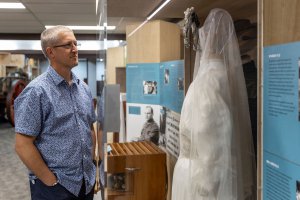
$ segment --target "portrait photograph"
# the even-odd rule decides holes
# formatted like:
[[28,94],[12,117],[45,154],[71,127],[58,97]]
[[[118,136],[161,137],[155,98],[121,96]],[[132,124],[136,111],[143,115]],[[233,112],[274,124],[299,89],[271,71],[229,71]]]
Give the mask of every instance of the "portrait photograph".
[[153,95],[157,94],[157,82],[155,81],[143,81],[143,94],[149,95]]
[[169,84],[169,69],[165,69],[164,72],[164,82],[165,84]]
[[184,81],[183,80],[185,79],[181,78],[178,78],[177,81],[178,90],[183,90],[184,88]]

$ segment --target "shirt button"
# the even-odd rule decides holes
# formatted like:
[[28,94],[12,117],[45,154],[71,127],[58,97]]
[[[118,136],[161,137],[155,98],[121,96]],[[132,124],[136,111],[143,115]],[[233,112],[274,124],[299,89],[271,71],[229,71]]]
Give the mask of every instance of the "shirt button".
[[87,157],[85,154],[84,156],[85,160]]
[[86,140],[82,139],[82,143],[83,142]]

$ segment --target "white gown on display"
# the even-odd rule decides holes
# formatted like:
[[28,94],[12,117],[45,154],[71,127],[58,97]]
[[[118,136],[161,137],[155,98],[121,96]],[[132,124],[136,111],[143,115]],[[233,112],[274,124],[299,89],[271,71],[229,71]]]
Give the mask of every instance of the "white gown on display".
[[201,29],[199,29],[199,37],[201,45],[201,51],[197,52],[195,66],[194,79],[189,88],[184,101],[181,113],[180,124],[180,154],[174,169],[172,189],[172,200],[238,200],[255,199],[255,192],[253,192],[255,175],[255,169],[251,135],[251,131],[244,78],[242,72],[242,68],[239,51],[231,17],[227,12],[221,9],[213,9],[210,13]]
[[[230,150],[228,145],[225,145],[231,137],[232,130],[231,123],[231,117],[228,105],[229,98],[228,85],[228,81],[226,71],[221,59],[211,59],[205,62],[209,66],[206,71],[201,71],[196,77],[190,86],[182,108],[180,124],[180,155],[175,167],[174,172],[172,195],[172,200],[186,200],[205,199],[210,200],[217,199],[216,194],[219,189],[221,183],[220,178],[232,169],[226,169],[225,163],[229,163],[229,158]],[[199,146],[199,150],[197,153],[197,157],[191,158],[190,148],[192,144],[191,139],[196,140]],[[199,123],[198,130],[194,131],[190,128],[194,123]],[[194,101],[197,101],[195,106]]]

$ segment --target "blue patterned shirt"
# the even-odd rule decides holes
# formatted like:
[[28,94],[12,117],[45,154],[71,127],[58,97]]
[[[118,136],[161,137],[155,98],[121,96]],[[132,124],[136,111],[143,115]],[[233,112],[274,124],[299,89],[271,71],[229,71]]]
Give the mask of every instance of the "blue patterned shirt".
[[[96,169],[92,161],[92,148],[91,125],[96,119],[93,107],[91,93],[87,85],[72,73],[72,84],[70,85],[49,65],[47,71],[32,81],[30,83],[18,97],[15,101],[15,132],[36,137],[35,144],[46,164],[52,172],[56,174],[60,184],[73,194],[78,196],[82,185],[82,180],[85,179],[86,193],[92,190],[95,180]],[[30,179],[35,178],[30,171]]]

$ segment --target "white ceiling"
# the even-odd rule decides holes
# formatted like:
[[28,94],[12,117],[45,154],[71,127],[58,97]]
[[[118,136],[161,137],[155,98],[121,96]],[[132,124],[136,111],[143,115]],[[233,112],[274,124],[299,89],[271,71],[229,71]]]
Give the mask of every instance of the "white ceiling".
[[[0,34],[9,33],[28,34],[26,33],[38,34],[43,31],[45,25],[55,25],[59,24],[64,25],[97,25],[98,21],[96,14],[96,0],[19,0],[19,2],[22,2],[26,8],[25,10],[6,10],[0,9]],[[157,14],[156,19],[162,19],[174,22],[177,22],[184,17],[183,12],[189,7],[194,6],[198,12],[200,19],[204,20],[210,9],[217,7],[224,8],[230,12],[234,19],[240,19],[247,18],[256,21],[257,9],[257,0],[185,0],[172,0],[166,7]],[[160,5],[163,0],[107,0],[107,5],[108,25],[118,26],[116,30],[108,32],[108,34],[125,34],[125,28],[127,24],[143,22],[146,18],[154,9]],[[95,31],[78,31],[75,33],[88,33],[95,34]],[[17,0],[0,0],[4,2],[16,2]]]
[[[96,25],[97,21],[95,13],[95,0],[50,0],[20,0],[24,5],[27,9],[10,9],[6,10],[2,9],[0,11],[0,33],[41,33],[44,29],[44,25],[54,25],[58,24],[67,25]],[[16,2],[16,0],[0,0],[4,2]]]

